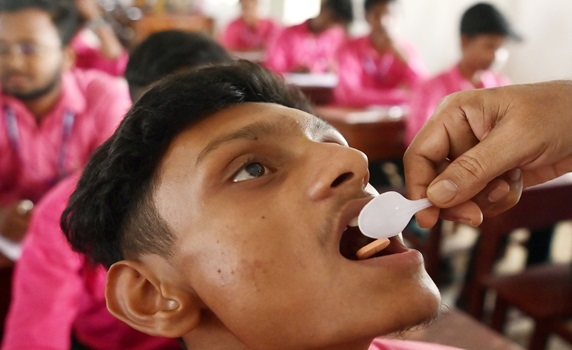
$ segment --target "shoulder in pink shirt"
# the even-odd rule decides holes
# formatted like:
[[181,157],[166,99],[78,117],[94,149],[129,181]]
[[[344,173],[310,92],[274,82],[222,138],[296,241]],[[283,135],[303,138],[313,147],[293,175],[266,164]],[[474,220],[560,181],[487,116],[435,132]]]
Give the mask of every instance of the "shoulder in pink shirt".
[[104,297],[106,273],[102,267],[95,268],[86,263],[83,257],[72,251],[59,227],[59,219],[76,184],[80,174],[76,173],[61,182],[42,199],[37,206],[24,242],[23,255],[16,265],[13,288],[13,295],[3,340],[3,350],[30,349],[42,350],[69,349],[72,332],[79,341],[91,349],[121,350],[182,349],[174,339],[155,338],[138,332],[112,316],[107,310]]
[[221,42],[223,46],[230,50],[244,51],[251,50],[261,50],[266,48],[270,43],[274,41],[280,29],[279,25],[271,19],[259,19],[256,27],[252,27],[247,24],[242,17],[240,17],[229,23],[225,29],[221,38]]
[[324,32],[317,34],[311,32],[309,28],[309,21],[283,29],[274,42],[268,49],[266,59],[264,63],[266,67],[278,73],[283,73],[295,71],[304,68],[308,69],[310,73],[320,73],[336,71],[335,55],[340,46],[346,41],[346,31],[340,26],[334,26]]
[[39,125],[21,101],[0,92],[0,155],[0,206],[25,197],[35,202],[63,176],[83,167],[94,149],[111,135],[131,104],[126,83],[122,80],[97,71],[85,71],[74,69],[63,74],[63,91],[60,99]]
[[363,36],[349,41],[341,47],[337,55],[338,74],[339,78],[338,84],[334,90],[334,103],[341,105],[360,107],[375,105],[401,105],[409,102],[410,92],[423,78],[425,74],[425,67],[420,56],[411,44],[402,41],[397,44],[407,60],[407,65],[403,62],[392,52],[379,53],[371,43],[369,36]]
[[[407,120],[406,143],[408,145],[416,134],[430,117],[441,99],[448,95],[458,91],[475,89],[476,87],[461,74],[458,64],[441,73],[419,85],[414,91],[412,96],[410,112]],[[506,77],[489,70],[481,72],[481,85],[477,88],[489,88],[503,86],[511,83]]]

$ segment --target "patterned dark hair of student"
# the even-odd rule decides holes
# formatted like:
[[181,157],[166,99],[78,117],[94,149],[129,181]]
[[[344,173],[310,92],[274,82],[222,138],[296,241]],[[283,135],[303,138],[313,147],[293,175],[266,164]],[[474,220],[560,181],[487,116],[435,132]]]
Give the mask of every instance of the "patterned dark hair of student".
[[117,261],[152,253],[168,258],[171,254],[174,237],[167,224],[157,212],[152,199],[157,169],[169,145],[178,134],[218,111],[231,106],[247,102],[261,102],[274,103],[311,112],[311,106],[300,90],[287,85],[279,78],[258,65],[248,61],[239,61],[234,63],[201,67],[186,73],[178,73],[165,78],[143,95],[132,107],[112,137],[96,150],[86,167],[61,219],[62,229],[74,250],[85,254],[94,262],[108,267]]
[[202,65],[231,62],[232,58],[222,46],[202,33],[173,30],[167,30],[154,33],[150,35],[132,50],[124,75],[128,83],[131,96],[133,101],[137,100],[142,93],[152,84],[169,74],[179,71],[187,70]]
[[366,0],[364,3],[364,10],[366,14],[371,10],[371,8],[377,5],[382,4],[387,4],[392,3],[397,1],[395,0]]
[[466,10],[462,16],[460,24],[460,30],[461,34],[471,37],[478,35],[489,34],[498,34],[518,41],[523,40],[512,28],[506,17],[492,5],[487,3],[477,3]]
[[57,28],[59,34],[63,45],[65,46],[69,44],[76,32],[80,22],[80,17],[73,0],[0,0],[0,13],[5,12],[15,12],[34,8],[39,9],[48,13],[52,21]]
[[331,10],[338,20],[344,23],[344,24],[348,24],[352,22],[354,17],[353,10],[353,5],[351,0],[325,0],[322,5],[323,8],[327,8]]

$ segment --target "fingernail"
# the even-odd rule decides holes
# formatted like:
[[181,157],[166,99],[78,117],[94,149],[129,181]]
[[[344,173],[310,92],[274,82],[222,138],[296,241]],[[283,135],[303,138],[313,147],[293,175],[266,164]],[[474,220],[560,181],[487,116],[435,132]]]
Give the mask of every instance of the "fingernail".
[[521,169],[517,168],[516,168],[509,171],[509,174],[508,174],[511,181],[515,182],[521,179],[522,173]]
[[503,187],[497,187],[488,194],[487,198],[490,202],[494,203],[505,197],[509,192],[509,188]]
[[456,185],[452,181],[448,180],[442,180],[434,184],[429,187],[427,193],[431,200],[440,204],[446,203],[452,200],[456,196],[458,189]]

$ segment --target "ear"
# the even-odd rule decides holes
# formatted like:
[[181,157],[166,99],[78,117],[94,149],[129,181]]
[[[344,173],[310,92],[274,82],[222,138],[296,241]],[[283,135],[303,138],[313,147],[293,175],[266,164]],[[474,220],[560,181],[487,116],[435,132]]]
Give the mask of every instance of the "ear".
[[68,70],[74,67],[76,62],[76,55],[75,51],[71,45],[68,45],[63,48],[63,54],[64,70]]
[[199,324],[201,311],[200,302],[197,296],[174,286],[170,283],[164,282],[157,278],[152,270],[139,261],[124,260],[116,263],[109,268],[105,294],[109,311],[116,317],[136,329],[146,334],[171,338],[181,337],[196,328]]

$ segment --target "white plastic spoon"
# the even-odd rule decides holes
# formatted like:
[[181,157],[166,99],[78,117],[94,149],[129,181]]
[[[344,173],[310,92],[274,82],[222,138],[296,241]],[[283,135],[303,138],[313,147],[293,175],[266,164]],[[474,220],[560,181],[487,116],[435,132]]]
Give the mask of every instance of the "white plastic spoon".
[[427,199],[411,200],[404,197],[398,192],[389,191],[381,194],[373,199],[363,208],[358,217],[358,225],[362,233],[367,236],[373,238],[388,238],[399,234],[407,225],[414,214],[433,205]]

